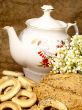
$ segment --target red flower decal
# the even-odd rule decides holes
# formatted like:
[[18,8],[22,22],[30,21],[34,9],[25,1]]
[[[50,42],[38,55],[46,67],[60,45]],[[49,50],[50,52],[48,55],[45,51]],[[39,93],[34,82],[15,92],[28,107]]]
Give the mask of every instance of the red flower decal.
[[42,51],[40,51],[38,52],[39,56],[43,57],[42,58],[42,63],[41,61],[42,66],[47,67],[49,67],[49,63],[47,58]]
[[47,58],[43,58],[45,59],[42,59],[42,63],[44,67],[49,67],[49,63]]

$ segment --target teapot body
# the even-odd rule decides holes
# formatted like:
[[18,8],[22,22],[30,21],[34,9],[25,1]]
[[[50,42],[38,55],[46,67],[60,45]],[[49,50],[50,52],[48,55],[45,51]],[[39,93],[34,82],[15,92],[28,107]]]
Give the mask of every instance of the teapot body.
[[[48,60],[44,53],[42,52],[44,51],[51,52],[49,53],[54,53],[56,50],[58,42],[65,41],[66,39],[70,39],[69,35],[67,34],[65,29],[55,30],[47,30],[41,29],[31,27],[27,28],[21,33],[19,37],[22,42],[22,43],[25,47],[25,53],[26,59],[24,63],[26,65],[22,65],[24,66],[24,71],[26,74],[27,75],[33,73],[40,75],[42,75],[43,77],[44,73],[47,74],[51,69],[48,64]],[[31,78],[32,78],[32,76],[28,76]],[[33,77],[34,79],[35,74]],[[22,53],[21,56],[22,58]]]

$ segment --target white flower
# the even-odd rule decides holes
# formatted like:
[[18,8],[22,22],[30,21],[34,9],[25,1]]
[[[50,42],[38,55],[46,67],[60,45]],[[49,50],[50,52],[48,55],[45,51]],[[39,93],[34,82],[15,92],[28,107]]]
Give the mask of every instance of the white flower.
[[63,73],[67,72],[71,73],[72,72],[77,73],[78,71],[82,71],[82,35],[76,35],[74,36],[73,36],[71,40],[70,45],[69,45],[67,41],[65,41],[65,45],[61,48],[58,48],[56,54],[57,52],[57,56],[52,56],[52,61],[51,61],[53,69],[51,70],[55,73],[60,73],[58,72]]

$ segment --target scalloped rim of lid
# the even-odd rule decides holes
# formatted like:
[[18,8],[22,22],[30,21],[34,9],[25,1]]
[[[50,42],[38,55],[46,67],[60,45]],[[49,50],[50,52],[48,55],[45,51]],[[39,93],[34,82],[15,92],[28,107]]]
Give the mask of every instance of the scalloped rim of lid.
[[58,21],[62,23],[64,25],[60,27],[51,27],[51,28],[46,26],[44,27],[38,26],[34,24],[33,25],[34,20],[38,19],[36,18],[32,18],[34,19],[30,19],[25,22],[25,24],[31,27],[40,29],[47,30],[59,30],[64,29],[68,26],[67,25],[65,22],[57,20]]

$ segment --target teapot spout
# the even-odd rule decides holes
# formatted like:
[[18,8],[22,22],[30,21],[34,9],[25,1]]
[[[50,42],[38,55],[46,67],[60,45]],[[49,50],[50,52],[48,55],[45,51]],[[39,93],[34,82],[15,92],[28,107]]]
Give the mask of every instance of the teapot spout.
[[12,37],[10,38],[14,37],[13,38],[15,37],[16,39],[17,35],[13,27],[9,26],[6,26],[2,29],[6,30],[9,36],[9,38]]
[[[24,46],[21,41],[18,37],[13,27],[9,26],[5,26],[3,29],[7,31],[9,37],[9,41],[10,51],[11,55],[15,61],[19,64],[23,65],[24,67],[24,62],[23,64],[25,57],[24,59],[25,55],[25,52]],[[23,57],[22,58],[20,57],[21,53],[24,54],[23,56],[22,54]]]

